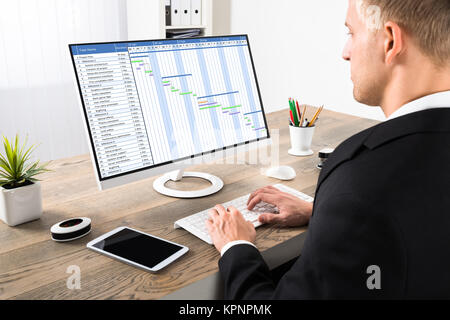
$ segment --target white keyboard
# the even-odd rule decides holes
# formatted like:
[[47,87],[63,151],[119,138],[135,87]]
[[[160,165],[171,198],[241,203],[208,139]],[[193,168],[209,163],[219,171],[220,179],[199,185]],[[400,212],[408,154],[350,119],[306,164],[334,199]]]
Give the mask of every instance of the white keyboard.
[[[202,211],[179,220],[174,223],[174,228],[183,228],[207,243],[213,244],[206,227],[206,221],[209,217],[210,208]],[[232,205],[239,210],[247,221],[251,221],[255,227],[259,227],[261,224],[258,220],[259,214],[269,212],[275,213],[279,210],[274,206],[265,202],[261,202],[254,207],[251,211],[247,210],[247,202],[250,194],[248,194],[222,204],[226,208]],[[288,193],[308,202],[313,202],[313,198],[301,192],[281,184],[273,185],[281,191]]]

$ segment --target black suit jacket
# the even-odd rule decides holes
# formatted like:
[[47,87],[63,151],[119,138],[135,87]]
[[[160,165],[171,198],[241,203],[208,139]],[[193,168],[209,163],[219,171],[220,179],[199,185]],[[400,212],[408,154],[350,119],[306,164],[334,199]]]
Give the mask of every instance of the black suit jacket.
[[[268,268],[257,249],[248,245],[240,245],[230,248],[219,261],[219,269],[224,282],[226,299],[343,299],[450,298],[450,109],[433,109],[414,113],[379,124],[356,135],[342,143],[328,160],[319,177],[312,216],[301,256],[276,286],[271,280]],[[375,273],[367,268],[373,265],[380,267],[380,289],[369,290],[367,284],[368,278]]]

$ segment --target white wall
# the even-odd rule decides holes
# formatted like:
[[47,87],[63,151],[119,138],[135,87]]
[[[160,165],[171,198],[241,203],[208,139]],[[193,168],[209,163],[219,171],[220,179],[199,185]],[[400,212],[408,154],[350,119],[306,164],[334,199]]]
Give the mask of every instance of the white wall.
[[353,99],[353,86],[350,80],[350,64],[341,58],[347,35],[347,31],[344,25],[348,2],[344,0],[221,0],[219,11],[230,11],[231,20],[228,27],[215,26],[215,32],[225,33],[229,30],[233,34],[248,33],[265,109],[271,111],[287,108],[289,96],[298,99],[303,103],[318,105],[324,104],[325,108],[364,117],[381,120],[384,116],[379,108],[373,108],[361,105]]
[[165,29],[163,25],[165,22],[165,12],[164,5],[166,5],[159,0],[126,0],[127,10],[127,18],[128,40],[161,39],[165,37]]
[[12,137],[18,132],[24,137],[29,134],[29,141],[39,145],[35,155],[42,160],[54,159],[76,155],[88,152],[87,144],[78,102],[78,93],[72,80],[73,70],[68,47],[69,43],[100,41],[127,40],[126,11],[125,0],[0,0],[0,135]]

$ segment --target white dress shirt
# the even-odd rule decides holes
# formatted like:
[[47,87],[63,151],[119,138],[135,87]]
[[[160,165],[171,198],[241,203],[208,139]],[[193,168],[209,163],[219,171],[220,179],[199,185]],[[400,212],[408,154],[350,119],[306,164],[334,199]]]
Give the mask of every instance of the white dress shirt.
[[[450,108],[450,90],[425,96],[404,105],[398,109],[389,117],[385,120],[388,121],[411,113],[427,110],[429,109],[444,108]],[[228,243],[222,248],[221,253],[222,257],[228,249],[235,245],[243,244],[247,244],[256,247],[253,243],[247,241],[241,240],[233,241]]]
[[386,121],[406,115],[415,112],[423,111],[425,110],[439,108],[450,108],[450,91],[446,91],[437,93],[425,96],[404,105],[398,109],[387,118]]
[[225,245],[224,246],[221,251],[221,256],[223,256],[228,249],[235,245],[243,244],[247,244],[255,247],[256,249],[256,246],[252,243],[248,241],[242,240],[235,240],[237,241],[232,241],[228,243]]

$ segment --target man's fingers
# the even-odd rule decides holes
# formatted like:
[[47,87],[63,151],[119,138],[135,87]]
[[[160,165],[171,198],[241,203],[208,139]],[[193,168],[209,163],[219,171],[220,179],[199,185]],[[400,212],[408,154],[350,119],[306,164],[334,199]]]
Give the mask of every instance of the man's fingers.
[[264,214],[260,214],[258,218],[259,222],[263,223],[272,224],[282,222],[282,218],[279,214],[267,213],[262,213]]
[[275,191],[276,192],[280,192],[280,190],[279,189],[274,187],[270,185],[265,187],[266,188],[269,190]]
[[252,199],[258,194],[262,192],[266,192],[264,191],[267,190],[268,187],[264,187],[259,189],[258,189],[251,194],[248,199],[247,204],[248,205],[250,203],[251,199]]
[[209,231],[211,230],[213,223],[211,219],[206,219],[205,223],[208,230]]
[[213,208],[208,211],[210,219],[208,219],[212,222],[214,222],[219,216],[219,215],[218,211],[214,208]]
[[252,210],[256,204],[262,201],[261,194],[258,194],[251,198],[247,204],[247,208],[248,210]]
[[237,215],[241,214],[239,210],[233,206],[229,206],[227,210],[232,214]]
[[248,204],[247,208],[248,210],[252,210],[255,206],[257,204],[262,201],[276,206],[278,201],[277,202],[278,197],[277,195],[268,193],[259,193],[253,198],[251,200]]
[[214,208],[218,213],[221,216],[228,214],[226,209],[220,204],[217,204]]
[[276,193],[281,192],[280,190],[272,186],[268,186],[261,188],[257,190],[250,195],[248,199],[247,204],[248,205],[253,198],[257,195],[261,193]]

